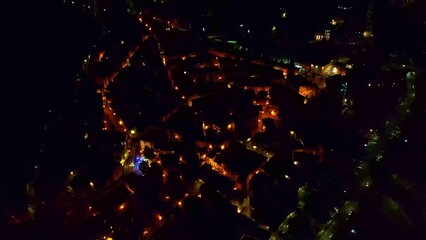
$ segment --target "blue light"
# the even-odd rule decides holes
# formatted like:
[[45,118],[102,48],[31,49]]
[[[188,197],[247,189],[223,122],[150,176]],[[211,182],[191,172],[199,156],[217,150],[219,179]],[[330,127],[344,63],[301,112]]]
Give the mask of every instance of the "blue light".
[[146,160],[143,156],[136,156],[134,160],[134,163],[133,170],[137,175],[142,176],[146,173],[144,173],[142,172],[139,167],[142,162],[147,162],[147,158]]

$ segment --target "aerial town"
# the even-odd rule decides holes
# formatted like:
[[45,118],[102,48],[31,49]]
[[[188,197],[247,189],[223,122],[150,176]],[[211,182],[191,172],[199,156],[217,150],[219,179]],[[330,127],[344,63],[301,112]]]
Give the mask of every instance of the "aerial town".
[[56,100],[47,101],[47,107],[41,115],[40,136],[34,144],[38,147],[23,187],[25,204],[9,203],[4,214],[7,239],[170,240],[223,239],[268,240],[426,239],[426,207],[425,110],[426,28],[425,1],[401,0],[266,1],[262,3],[253,1],[129,0],[62,0],[57,3],[59,9],[86,25],[87,34],[77,37],[91,39],[66,86],[68,92]]

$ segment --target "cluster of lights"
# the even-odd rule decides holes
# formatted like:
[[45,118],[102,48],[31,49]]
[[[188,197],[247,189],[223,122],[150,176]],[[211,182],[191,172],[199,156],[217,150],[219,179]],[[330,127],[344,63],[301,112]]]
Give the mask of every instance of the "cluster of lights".
[[139,165],[143,162],[148,162],[148,160],[142,156],[136,156],[134,160],[133,169],[133,170],[137,175],[142,176],[145,174],[146,173],[144,173],[140,170]]

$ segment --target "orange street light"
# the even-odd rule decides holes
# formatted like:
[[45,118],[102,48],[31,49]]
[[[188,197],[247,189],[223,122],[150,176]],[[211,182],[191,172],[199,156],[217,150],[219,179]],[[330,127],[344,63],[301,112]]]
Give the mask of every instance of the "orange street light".
[[124,210],[126,206],[124,202],[123,204],[122,204],[117,208],[121,211],[123,211]]

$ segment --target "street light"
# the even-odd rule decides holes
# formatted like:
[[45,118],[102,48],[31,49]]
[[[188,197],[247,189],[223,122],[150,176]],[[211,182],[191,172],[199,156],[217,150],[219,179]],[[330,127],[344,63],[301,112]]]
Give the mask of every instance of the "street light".
[[124,210],[126,205],[124,203],[122,204],[117,208],[121,211],[123,211]]

